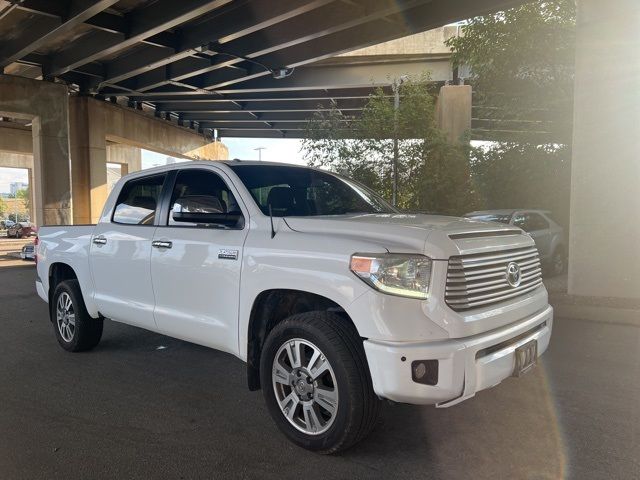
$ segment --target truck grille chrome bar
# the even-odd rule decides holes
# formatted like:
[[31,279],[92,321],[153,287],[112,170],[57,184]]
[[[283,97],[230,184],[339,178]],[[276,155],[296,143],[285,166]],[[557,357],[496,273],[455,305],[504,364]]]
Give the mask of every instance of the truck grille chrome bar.
[[[542,271],[538,253],[536,247],[527,247],[495,252],[456,256],[449,258],[445,296],[445,301],[453,310],[460,311],[495,304],[524,294],[534,290],[542,284]],[[508,266],[514,262],[517,266],[518,275],[516,282],[508,280]]]

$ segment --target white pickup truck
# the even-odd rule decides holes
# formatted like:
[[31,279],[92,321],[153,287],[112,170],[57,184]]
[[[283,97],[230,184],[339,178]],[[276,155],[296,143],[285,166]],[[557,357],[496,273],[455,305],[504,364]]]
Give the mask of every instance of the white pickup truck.
[[232,161],[184,163],[137,172],[122,178],[111,193],[97,226],[47,226],[39,230],[36,289],[40,297],[50,304],[50,315],[59,344],[68,351],[89,350],[100,342],[104,317],[230,353],[247,363],[249,389],[261,389],[273,420],[287,437],[300,446],[323,453],[337,452],[361,440],[375,426],[380,399],[416,404],[454,405],[509,377],[527,372],[549,345],[553,315],[542,280],[538,254],[532,239],[516,227],[452,217],[402,214],[360,184],[325,171],[281,164]]

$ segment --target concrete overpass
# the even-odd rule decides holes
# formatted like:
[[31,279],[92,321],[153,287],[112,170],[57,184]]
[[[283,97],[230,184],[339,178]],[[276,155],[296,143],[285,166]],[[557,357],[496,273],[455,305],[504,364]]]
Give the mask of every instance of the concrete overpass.
[[[93,220],[106,190],[105,160],[108,142],[212,158],[205,152],[212,127],[237,135],[247,124],[259,126],[260,135],[288,135],[306,107],[336,101],[341,109],[355,108],[366,92],[359,81],[365,69],[355,69],[353,83],[331,83],[331,57],[521,3],[517,0],[155,0],[63,0],[51,3],[34,0],[0,0],[0,64],[6,75],[0,78],[0,116],[19,124],[31,124],[36,214],[39,223],[60,223]],[[633,298],[640,298],[640,258],[635,249],[640,233],[640,223],[633,221],[640,209],[640,148],[637,131],[640,120],[640,37],[640,4],[635,0],[579,0],[572,176],[571,239],[569,289],[573,294]],[[379,66],[369,65],[367,69],[380,72]]]

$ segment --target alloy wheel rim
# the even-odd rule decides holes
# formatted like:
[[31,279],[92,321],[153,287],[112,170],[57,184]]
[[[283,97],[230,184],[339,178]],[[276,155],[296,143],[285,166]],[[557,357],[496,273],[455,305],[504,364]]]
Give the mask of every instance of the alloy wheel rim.
[[323,352],[314,344],[304,339],[296,338],[287,341],[279,348],[274,358],[272,370],[272,382],[277,402],[285,418],[298,430],[309,435],[316,435],[326,432],[334,422],[338,409],[338,388],[334,370]]
[[72,300],[70,296],[67,292],[63,292],[58,298],[56,309],[56,319],[58,331],[65,342],[71,342],[75,332],[75,312]]

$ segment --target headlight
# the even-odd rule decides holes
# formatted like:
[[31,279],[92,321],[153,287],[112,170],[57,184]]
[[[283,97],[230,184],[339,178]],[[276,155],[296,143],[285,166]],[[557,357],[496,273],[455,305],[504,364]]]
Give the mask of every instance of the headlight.
[[426,299],[428,296],[432,262],[431,258],[421,255],[399,254],[356,254],[351,257],[350,268],[357,276],[377,290],[388,294],[421,299]]

